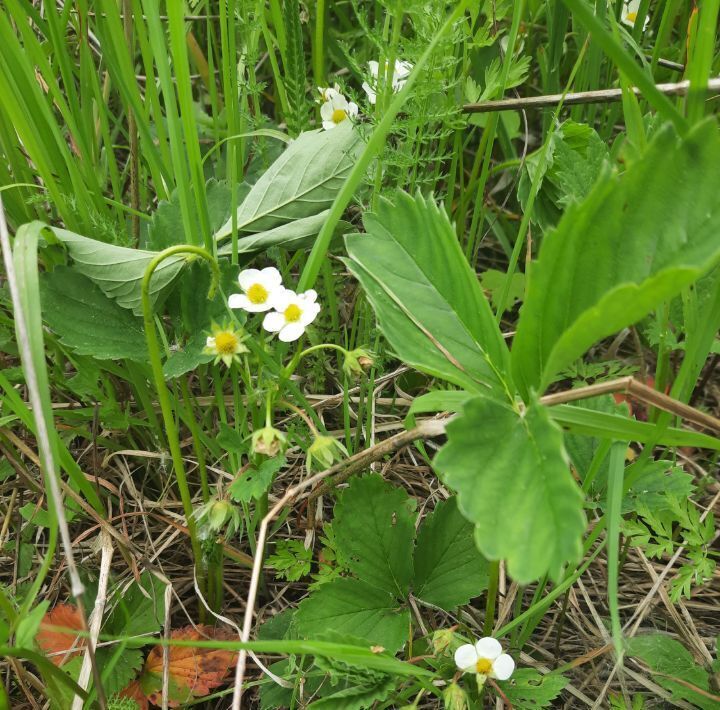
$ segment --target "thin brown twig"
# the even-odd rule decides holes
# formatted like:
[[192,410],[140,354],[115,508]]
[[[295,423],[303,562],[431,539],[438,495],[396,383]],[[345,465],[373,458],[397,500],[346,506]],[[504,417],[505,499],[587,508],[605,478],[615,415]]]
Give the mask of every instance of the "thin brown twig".
[[[466,104],[461,108],[464,113],[481,113],[538,108],[554,107],[562,102],[566,106],[571,106],[585,104],[618,102],[622,99],[622,88],[569,93],[564,96],[560,94],[544,95],[532,97],[513,98]],[[689,81],[682,82],[657,84],[656,88],[665,95],[685,95],[689,93],[690,85]],[[707,94],[720,94],[720,78],[709,79],[706,90]],[[634,94],[640,97],[641,93],[639,88],[633,87]]]

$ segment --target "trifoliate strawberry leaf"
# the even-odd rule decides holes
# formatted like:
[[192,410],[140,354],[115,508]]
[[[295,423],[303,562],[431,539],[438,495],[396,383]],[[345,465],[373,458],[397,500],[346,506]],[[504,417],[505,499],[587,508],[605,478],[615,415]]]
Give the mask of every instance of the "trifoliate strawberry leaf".
[[314,638],[329,631],[357,636],[367,640],[369,644],[381,646],[392,654],[400,649],[407,637],[410,620],[408,611],[390,594],[363,581],[346,578],[341,578],[325,584],[299,604],[295,619],[298,631],[303,636]]
[[336,503],[333,527],[339,549],[346,558],[349,569],[366,583],[399,597],[406,597],[413,572],[412,554],[415,522],[414,500],[410,499],[405,491],[389,484],[376,474],[360,478],[354,478]]
[[486,587],[488,582],[487,563],[476,547],[473,535],[473,526],[458,510],[456,498],[438,503],[435,509],[423,522],[418,534],[414,557],[415,574],[413,584],[413,594],[422,600],[446,610],[450,610],[469,601],[480,594]]
[[481,552],[490,560],[507,559],[509,573],[520,583],[530,582],[548,574],[555,580],[559,579],[567,565],[580,559],[582,552],[581,538],[586,529],[582,495],[570,472],[563,444],[562,432],[551,420],[545,407],[533,400],[523,411],[480,397],[467,401],[462,412],[447,425],[448,441],[435,458],[434,465],[445,483],[457,491],[459,509],[475,525],[476,541]]

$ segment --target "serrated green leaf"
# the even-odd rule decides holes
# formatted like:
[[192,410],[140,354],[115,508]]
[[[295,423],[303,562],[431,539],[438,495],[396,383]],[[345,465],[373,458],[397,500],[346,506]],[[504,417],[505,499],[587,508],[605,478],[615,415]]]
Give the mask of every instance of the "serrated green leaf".
[[[144,572],[140,578],[140,582],[133,582],[127,589],[116,595],[113,599],[114,607],[103,628],[104,632],[118,636],[141,636],[159,632],[165,620],[165,612],[164,595],[165,587],[162,582],[149,572]],[[146,639],[138,638],[138,647],[146,644]]]
[[447,215],[433,202],[418,195],[414,198],[400,191],[393,202],[381,199],[375,212],[366,213],[363,220],[367,233],[346,236],[349,269],[361,283],[375,311],[381,329],[393,349],[401,359],[416,368],[465,388],[505,398],[508,385],[502,379],[509,366],[507,349],[476,276],[466,261]]
[[360,478],[355,476],[336,504],[333,528],[339,549],[347,561],[349,569],[366,583],[401,598],[406,597],[413,572],[412,551],[413,547],[415,515],[413,511],[413,503],[405,491],[389,484],[376,474]]
[[652,679],[671,692],[674,698],[689,701],[699,708],[710,710],[717,710],[720,700],[714,700],[672,679],[674,678],[686,682],[706,692],[713,694],[709,687],[709,674],[695,662],[691,654],[681,643],[664,634],[649,634],[634,637],[628,641],[628,656],[641,658],[656,675]]
[[[132,310],[138,315],[141,311],[141,284],[146,268],[157,254],[156,252],[117,246],[85,237],[61,228],[51,227],[51,231],[59,241],[63,243],[74,262],[76,269],[97,284],[106,295],[116,301],[121,306]],[[156,302],[161,293],[177,276],[181,271],[185,262],[184,255],[178,255],[164,260],[155,271],[150,286],[151,301]]]
[[200,364],[204,364],[213,360],[214,355],[209,355],[204,353],[207,337],[206,333],[200,332],[192,336],[184,345],[175,347],[163,365],[163,374],[166,379],[173,379],[178,377],[197,368]]
[[142,651],[138,649],[123,648],[121,649],[114,646],[98,648],[96,652],[97,662],[102,674],[103,691],[109,696],[121,691],[137,676],[142,666],[144,658]]
[[581,539],[585,529],[582,495],[569,470],[560,429],[553,424],[546,408],[532,401],[521,415],[508,406],[478,397],[466,402],[461,414],[447,425],[448,441],[435,458],[434,465],[445,483],[457,491],[460,510],[476,527],[476,541],[482,553],[490,560],[507,559],[509,572],[520,583],[532,582],[547,573],[555,580],[559,580],[567,564],[579,561],[582,551]]
[[318,710],[362,710],[373,707],[374,703],[387,699],[395,687],[395,679],[386,676],[373,682],[347,688],[326,696],[310,704],[309,707]]
[[[315,215],[329,209],[354,163],[361,145],[358,135],[347,120],[332,131],[317,130],[305,132],[295,139],[258,180],[240,205],[237,212],[237,228],[240,233],[255,233],[264,232],[294,221]],[[231,219],[215,233],[215,239],[222,240],[231,234]]]
[[507,681],[497,682],[514,708],[518,710],[537,710],[549,707],[554,699],[558,697],[569,681],[566,676],[559,674],[549,674],[543,675],[532,669],[523,668],[515,671],[511,679]]
[[597,183],[583,203],[570,206],[555,230],[545,235],[514,339],[512,359],[514,378],[525,396],[531,388],[543,390],[557,372],[579,357],[595,342],[637,321],[662,302],[671,298],[710,269],[720,259],[720,242],[716,239],[720,224],[720,208],[716,187],[720,179],[720,137],[715,121],[708,121],[693,129],[685,140],[678,140],[670,127],[659,132],[642,158],[630,166],[624,175],[609,177]]
[[250,467],[239,474],[228,490],[231,497],[237,502],[249,503],[253,499],[260,498],[269,488],[277,472],[285,465],[286,461],[285,457],[276,457],[263,461],[258,467]]
[[424,521],[418,534],[414,557],[415,574],[412,593],[420,599],[448,611],[469,601],[480,594],[488,585],[487,562],[478,551],[473,538],[473,526],[458,510],[456,498],[439,502],[435,509]]
[[390,594],[357,579],[342,578],[326,583],[314,592],[299,605],[295,618],[298,631],[301,635],[312,638],[330,630],[367,639],[370,644],[382,646],[393,654],[401,648],[407,637],[410,621],[409,612]]
[[43,318],[57,335],[62,343],[78,353],[101,359],[127,359],[139,362],[147,362],[148,355],[142,321],[110,299],[87,277],[72,268],[60,266],[43,274],[40,282]]

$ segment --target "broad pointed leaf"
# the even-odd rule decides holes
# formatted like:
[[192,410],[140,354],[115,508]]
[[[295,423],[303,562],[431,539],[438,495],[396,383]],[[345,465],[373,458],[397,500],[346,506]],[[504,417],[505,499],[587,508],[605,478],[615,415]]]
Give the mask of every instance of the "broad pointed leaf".
[[547,573],[555,580],[559,579],[566,566],[579,560],[582,551],[581,540],[585,527],[582,495],[570,472],[560,430],[551,420],[546,408],[533,401],[524,412],[519,413],[510,407],[477,396],[466,403],[461,413],[447,425],[448,441],[435,458],[434,464],[445,483],[457,491],[459,507],[465,516],[475,524],[476,542],[482,554],[490,560],[507,559],[509,573],[520,583],[532,582]]
[[61,342],[80,354],[92,356],[99,359],[128,359],[140,362],[147,362],[147,350],[142,321],[105,295],[98,286],[87,277],[72,268],[60,266],[51,271],[43,274],[40,281],[43,317],[50,327],[59,337]]
[[424,521],[419,531],[414,557],[415,575],[413,585],[413,594],[424,601],[449,611],[477,596],[488,586],[487,562],[479,552],[474,541],[473,526],[458,510],[456,498],[438,503],[435,509]]
[[[131,309],[136,313],[141,313],[141,283],[148,265],[157,254],[156,252],[117,246],[88,238],[60,228],[51,228],[52,232],[66,247],[75,264],[75,268],[98,285],[106,295],[117,301],[120,306]],[[177,255],[164,260],[155,271],[150,286],[150,294],[154,303],[157,299],[160,293],[175,279],[182,269],[185,262],[184,255]]]
[[398,597],[406,597],[413,572],[412,554],[415,522],[414,503],[402,489],[390,485],[377,475],[371,475],[353,479],[336,504],[333,528],[338,545],[352,572],[365,582]]
[[400,649],[407,637],[409,625],[409,611],[389,593],[357,579],[339,578],[323,585],[300,604],[295,619],[298,631],[301,635],[312,638],[328,631],[351,634],[366,639],[370,644],[379,645],[393,653]]
[[[294,250],[304,247],[316,237],[326,220],[329,213],[329,209],[317,214],[291,221],[268,230],[248,235],[239,234],[238,249],[239,254],[263,251],[275,246],[290,250]],[[218,255],[223,256],[232,254],[232,242],[227,242],[218,251]]]
[[405,193],[398,193],[394,203],[381,199],[376,212],[365,214],[364,223],[367,234],[350,235],[345,239],[349,256],[348,267],[361,283],[375,311],[383,333],[399,357],[410,365],[468,389],[490,393],[497,397],[504,397],[508,387],[504,380],[509,368],[508,352],[477,278],[464,257],[448,217],[438,206],[419,195],[413,199]]
[[[237,226],[240,233],[251,233],[263,232],[300,219],[310,217],[329,209],[354,163],[361,144],[358,135],[348,121],[331,131],[310,131],[302,133],[272,164],[253,186],[239,207],[237,214]],[[231,235],[232,224],[230,219],[214,235],[219,241]]]
[[720,181],[720,136],[716,121],[709,121],[695,128],[684,141],[677,138],[670,127],[659,132],[644,156],[621,176],[613,175],[597,183],[583,203],[570,206],[555,230],[545,235],[514,339],[512,358],[514,379],[525,395],[531,387],[542,391],[560,370],[582,355],[593,343],[633,323],[698,279],[720,259],[720,202],[717,198]]

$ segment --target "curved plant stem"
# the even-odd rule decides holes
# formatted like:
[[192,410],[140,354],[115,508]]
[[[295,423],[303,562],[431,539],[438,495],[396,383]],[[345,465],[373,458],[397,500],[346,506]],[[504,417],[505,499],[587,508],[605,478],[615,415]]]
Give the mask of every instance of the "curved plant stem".
[[193,515],[192,501],[187,481],[173,408],[163,373],[160,347],[153,318],[153,310],[150,295],[150,285],[153,274],[163,260],[180,253],[185,253],[203,258],[209,265],[212,271],[212,278],[209,297],[213,295],[220,278],[219,267],[213,257],[203,248],[191,245],[177,245],[161,251],[148,265],[142,281],[141,290],[143,316],[145,333],[152,371],[172,459],[192,547],[195,564],[198,569],[201,556],[201,551]]
[[492,636],[499,581],[499,573],[500,561],[496,560],[489,563],[489,582],[483,633],[486,636]]

